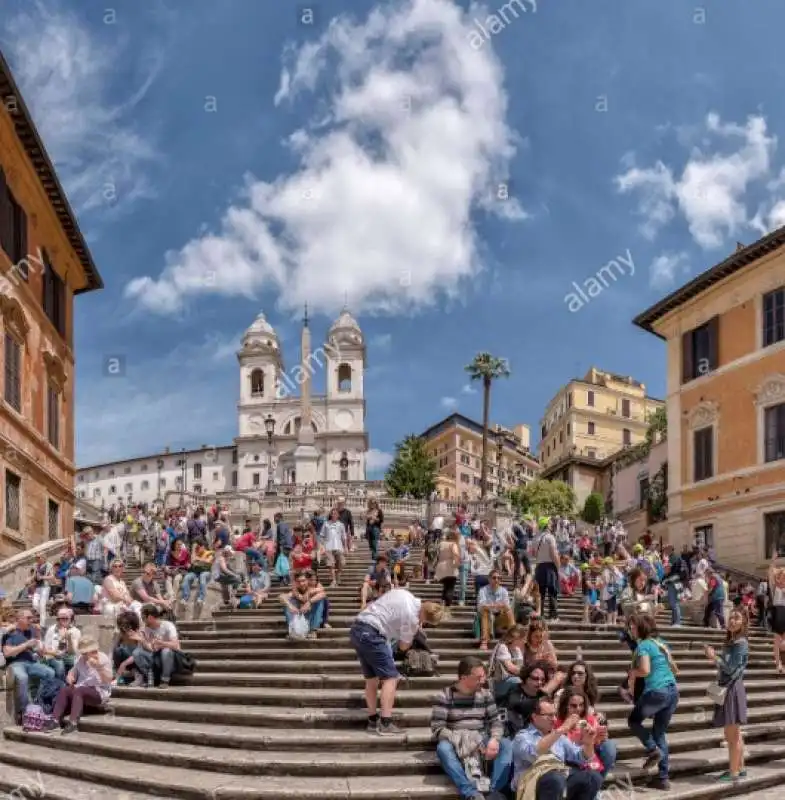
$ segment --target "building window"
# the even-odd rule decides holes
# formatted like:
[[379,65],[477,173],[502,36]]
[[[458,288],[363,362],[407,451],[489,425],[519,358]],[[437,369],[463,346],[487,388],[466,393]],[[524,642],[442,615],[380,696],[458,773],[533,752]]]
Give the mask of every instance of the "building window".
[[564,433],[563,431],[560,431],[559,436],[559,443],[561,444],[563,443]]
[[623,429],[623,444],[626,446],[631,445],[631,431],[628,429]]
[[60,442],[59,419],[60,406],[59,399],[59,393],[54,386],[50,384],[47,388],[47,435],[49,443],[54,447],[59,449]]
[[568,421],[567,426],[567,436],[570,436],[571,434],[571,425]]
[[131,468],[130,466],[126,466],[124,469],[124,474],[130,474],[131,472]]
[[590,407],[594,407],[595,403],[595,395],[594,391],[590,390],[588,391],[587,392],[587,405]]
[[232,464],[238,464],[238,451],[235,449],[233,449],[232,454]]
[[785,403],[765,409],[764,415],[765,457],[765,462],[771,462],[785,458]]
[[778,342],[785,340],[785,287],[784,287],[764,295],[763,300],[763,347],[769,346]]
[[5,385],[4,396],[7,403],[20,414],[22,409],[21,396],[22,356],[22,346],[12,333],[6,331],[5,338]]
[[6,510],[5,523],[5,527],[17,531],[21,531],[21,478],[16,474],[6,469],[5,479],[6,477],[5,502]]
[[719,364],[719,317],[714,317],[705,324],[682,335],[682,383],[687,383],[716,369]]
[[214,482],[219,480],[219,472],[217,471],[213,471],[212,474],[212,479]]
[[251,395],[255,397],[264,395],[264,373],[262,369],[257,368],[252,371],[250,376],[251,388]]
[[42,301],[44,312],[60,335],[65,337],[65,322],[66,300],[65,284],[51,264],[47,253],[43,250],[44,273],[42,283],[43,294]]
[[133,487],[132,483],[126,483],[124,486],[124,493],[127,494],[131,494],[133,491]]
[[351,392],[352,374],[352,370],[350,364],[341,364],[338,368],[337,374],[338,388],[338,392]]
[[202,493],[202,488],[201,484],[194,484],[193,487],[193,492],[198,495]]
[[143,464],[141,467],[141,472],[145,472],[148,470],[148,466],[147,464]]
[[83,483],[85,479],[84,476],[85,475],[79,475],[78,478],[78,482]]
[[27,219],[24,209],[19,205],[7,184],[4,174],[0,170],[0,246],[6,253],[12,264],[17,265],[16,271],[24,280],[28,280],[28,266],[25,257],[28,253],[27,234]]
[[175,479],[174,483],[175,485],[175,489],[182,489],[183,485],[183,483],[182,476],[176,476]]
[[595,434],[595,423],[591,421],[589,421],[587,425],[587,432],[590,436]]
[[785,555],[785,510],[764,515],[766,558],[772,557],[776,555]]
[[713,463],[714,459],[714,429],[712,425],[693,432],[694,454],[694,481],[697,482],[713,477],[714,471],[714,467]]
[[144,479],[141,483],[141,491],[144,491],[149,490],[149,481],[145,480]]
[[110,495],[114,495],[118,492],[117,491],[116,485],[110,485],[108,494],[109,493]]
[[462,483],[470,483],[471,479],[469,475],[465,473],[461,473],[460,475],[460,479]]
[[96,499],[97,498],[101,496],[101,489],[99,488],[95,488],[93,491],[93,495]]
[[252,485],[257,488],[260,484],[260,473],[256,472],[252,473]]
[[49,539],[51,542],[60,538],[60,513],[59,504],[49,499],[48,502],[48,533]]
[[343,481],[348,481],[349,479],[349,471],[345,469],[340,471],[340,480]]
[[566,404],[568,409],[572,407],[573,405],[573,394],[574,393],[570,392],[567,395],[567,404]]
[[108,475],[110,478],[115,476],[115,471],[114,469],[110,469]]
[[639,509],[643,509],[647,507],[649,496],[650,480],[648,476],[639,479]]
[[621,402],[621,413],[622,417],[630,418],[631,415],[630,406],[630,399],[623,398]]
[[202,475],[202,465],[199,463],[195,463],[193,466],[193,479],[201,479]]
[[541,439],[545,438],[547,434],[547,430],[545,425],[541,425]]
[[236,489],[238,482],[238,473],[235,469],[232,473],[231,482],[232,487]]
[[695,543],[698,547],[705,548],[711,548],[714,546],[713,529],[713,525],[703,525],[695,528],[694,533],[695,539]]
[[596,457],[596,450],[592,448],[588,448],[587,451],[587,457],[591,459],[595,459]]

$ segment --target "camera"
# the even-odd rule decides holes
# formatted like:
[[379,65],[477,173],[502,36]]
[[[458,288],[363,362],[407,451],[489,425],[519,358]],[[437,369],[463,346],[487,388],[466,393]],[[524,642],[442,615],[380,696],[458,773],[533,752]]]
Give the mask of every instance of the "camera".
[[580,720],[577,725],[577,729],[584,730],[588,729],[589,725],[587,721],[585,720]]

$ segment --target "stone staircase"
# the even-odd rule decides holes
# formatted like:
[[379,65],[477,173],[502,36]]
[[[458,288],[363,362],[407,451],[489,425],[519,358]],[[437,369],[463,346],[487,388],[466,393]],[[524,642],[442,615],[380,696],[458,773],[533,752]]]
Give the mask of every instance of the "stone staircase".
[[[7,728],[0,749],[0,790],[34,787],[28,795],[53,800],[175,798],[206,800],[349,800],[456,800],[457,795],[439,769],[428,728],[432,695],[453,679],[459,658],[477,652],[471,636],[472,608],[455,608],[450,620],[428,635],[441,658],[442,677],[412,679],[400,687],[395,714],[406,732],[400,737],[378,737],[366,734],[362,678],[347,639],[347,629],[358,607],[359,585],[370,560],[363,544],[351,557],[341,588],[330,589],[332,629],[322,630],[317,641],[288,642],[282,612],[276,601],[257,611],[217,611],[211,621],[180,623],[183,646],[198,659],[198,670],[188,684],[164,690],[118,688],[109,715],[84,717],[78,733],[68,736],[24,733],[16,727]],[[720,631],[662,627],[680,666],[681,701],[671,727],[672,789],[667,797],[681,800],[724,797],[785,785],[785,696],[772,666],[770,639],[756,632],[751,637],[751,662],[746,679],[751,722],[747,727],[748,777],[735,786],[715,783],[714,775],[727,768],[727,751],[720,746],[722,733],[709,727],[712,709],[705,699],[705,687],[715,676],[698,645],[704,642],[721,643]],[[578,600],[563,601],[561,622],[551,628],[561,663],[573,661],[579,645],[601,684],[601,710],[606,713],[621,759],[616,771],[624,785],[606,789],[631,797],[666,797],[661,793],[642,788],[641,747],[629,734],[625,722],[629,709],[615,693],[630,655],[613,630],[581,630]],[[422,598],[438,598],[440,586],[416,581],[411,587]]]

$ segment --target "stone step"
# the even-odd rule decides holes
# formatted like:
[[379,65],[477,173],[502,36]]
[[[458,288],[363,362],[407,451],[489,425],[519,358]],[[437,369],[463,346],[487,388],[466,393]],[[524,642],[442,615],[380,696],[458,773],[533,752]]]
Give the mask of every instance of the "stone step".
[[[319,800],[386,800],[396,796],[407,800],[456,799],[457,793],[444,776],[398,773],[381,776],[311,777],[301,774],[294,782],[290,776],[266,775],[263,783],[249,783],[247,775],[230,775],[205,769],[197,771],[169,765],[161,770],[140,770],[137,763],[121,755],[117,758],[93,754],[87,759],[74,759],[69,739],[56,736],[41,736],[35,744],[7,741],[0,755],[0,764],[41,771],[42,782],[47,785],[56,784],[60,776],[70,779],[87,779],[99,785],[164,797],[206,800]],[[675,755],[670,764],[674,778],[723,769],[727,767],[727,751],[722,748],[700,751],[700,758]],[[785,742],[753,743],[749,748],[748,764],[767,763],[785,756]],[[705,793],[698,797],[715,798],[729,796],[729,787],[719,784],[702,787]],[[620,775],[629,772],[633,785],[640,777],[640,771],[621,762],[618,769]],[[754,778],[748,778],[744,790],[753,785]],[[60,742],[66,742],[63,749],[57,746]],[[154,754],[146,760],[154,762]],[[669,792],[669,800],[677,795]]]
[[[227,748],[251,751],[309,751],[316,747],[320,753],[350,751],[399,751],[403,748],[424,751],[419,754],[423,762],[435,757],[430,729],[426,727],[406,729],[400,737],[382,737],[369,735],[363,730],[301,729],[293,736],[291,731],[278,728],[265,728],[236,725],[214,724],[208,721],[197,727],[189,723],[170,720],[165,726],[146,719],[105,715],[84,717],[80,724],[79,741],[84,741],[84,734],[105,734],[122,742],[140,739],[144,741],[160,741],[191,745],[202,745],[209,748]],[[724,735],[721,729],[708,728],[696,730],[670,732],[669,746],[672,753],[687,752],[720,746]],[[751,723],[743,728],[746,744],[767,739],[778,739],[785,735],[785,721]],[[634,759],[640,755],[641,745],[627,730],[625,723],[621,722],[618,726],[612,726],[611,735],[619,750],[620,757]],[[21,729],[15,728],[17,738]]]
[[[183,679],[183,685],[197,687],[220,686],[251,687],[278,687],[302,690],[311,689],[332,689],[363,690],[364,682],[356,667],[346,675],[250,674],[252,673],[197,671],[193,676]],[[680,675],[679,689],[682,696],[695,696],[706,697],[706,686],[715,679],[716,671],[697,672]],[[445,676],[411,678],[403,687],[438,692],[446,685]],[[622,678],[618,674],[599,684],[601,698],[619,699],[618,688]],[[772,691],[774,681],[770,678],[755,679],[747,672],[744,683],[749,694],[755,691]]]
[[4,763],[0,773],[0,791],[10,800],[33,798],[37,800],[150,800],[150,794],[125,791],[119,794],[116,789],[73,778],[68,778],[51,774],[42,774],[39,768],[24,769]]
[[[163,700],[179,702],[204,703],[236,703],[241,701],[250,706],[287,707],[291,709],[326,709],[331,713],[337,709],[364,709],[364,693],[359,691],[336,689],[315,689],[304,692],[300,689],[292,689],[264,686],[260,687],[224,686],[173,685],[167,689],[152,688],[120,687],[115,692],[116,698]],[[402,709],[430,710],[435,694],[434,690],[413,688],[403,683],[396,695],[396,706]],[[777,701],[780,696],[776,685],[768,681],[763,688],[747,690],[748,705]],[[626,716],[631,708],[620,701],[616,703],[603,702],[602,709],[609,717]],[[704,697],[681,698],[680,706],[683,710],[703,708],[711,701]]]
[[[363,707],[345,708],[288,707],[281,705],[260,706],[254,703],[242,704],[242,696],[236,696],[232,699],[205,700],[201,703],[170,698],[171,689],[163,692],[156,690],[138,690],[143,693],[132,699],[124,694],[111,701],[115,716],[177,721],[203,724],[205,720],[220,719],[222,724],[294,730],[307,729],[361,729],[367,720]],[[710,726],[712,709],[704,701],[683,698],[672,722],[671,731],[705,729]],[[785,717],[785,706],[779,693],[772,693],[754,698],[755,702],[750,702],[749,722],[778,722]],[[428,701],[415,708],[396,706],[394,717],[403,728],[427,727],[430,723],[430,701],[435,693],[428,692]],[[602,710],[610,720],[618,720],[623,726],[631,707],[621,703],[613,704],[603,703]]]

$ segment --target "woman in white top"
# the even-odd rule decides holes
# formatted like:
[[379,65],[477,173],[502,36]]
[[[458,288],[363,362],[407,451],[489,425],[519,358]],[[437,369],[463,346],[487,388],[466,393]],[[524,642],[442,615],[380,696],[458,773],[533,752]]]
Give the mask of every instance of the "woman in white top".
[[119,612],[130,610],[140,615],[142,604],[137,601],[133,601],[128,588],[122,577],[124,565],[121,559],[112,561],[110,574],[103,580],[100,602],[101,613],[105,616],[114,620]]
[[784,672],[780,654],[785,647],[785,568],[777,566],[778,557],[775,553],[770,563],[768,573],[768,582],[771,593],[771,623],[774,636],[774,657],[776,669],[780,675]]
[[[85,637],[80,644],[79,649],[80,656],[66,678],[66,685],[59,692],[55,702],[51,730],[62,725],[64,735],[75,731],[85,707],[99,709],[104,708],[111,695],[112,673],[112,661],[105,653],[100,652],[97,641],[90,637]],[[70,719],[63,726],[62,722],[70,706]]]
[[458,531],[454,530],[445,536],[444,540],[439,543],[436,567],[434,574],[434,579],[442,584],[442,600],[447,607],[453,605],[455,587],[461,562],[461,551],[459,542],[462,537]]
[[475,594],[478,595],[481,588],[489,584],[489,575],[493,567],[493,559],[489,553],[472,538],[466,541],[471,574],[474,580]]
[[524,664],[524,657],[523,650],[525,643],[527,630],[525,626],[516,624],[505,633],[501,641],[492,652],[489,664],[489,672],[493,685],[493,690],[497,702],[503,702],[513,687],[520,682],[520,674]]
[[343,523],[339,518],[338,508],[333,507],[330,511],[329,518],[323,525],[320,534],[327,557],[327,563],[330,570],[332,587],[338,586],[345,563],[345,553],[347,542],[347,532]]

